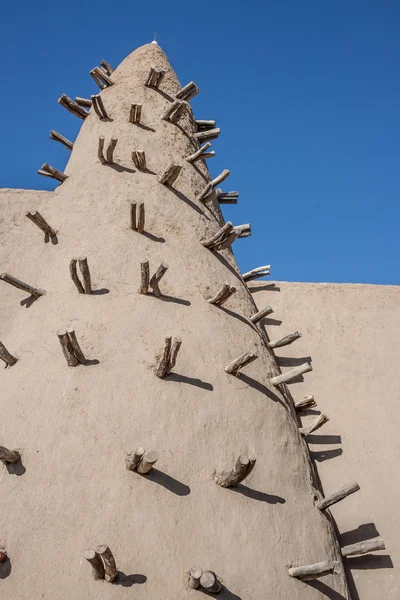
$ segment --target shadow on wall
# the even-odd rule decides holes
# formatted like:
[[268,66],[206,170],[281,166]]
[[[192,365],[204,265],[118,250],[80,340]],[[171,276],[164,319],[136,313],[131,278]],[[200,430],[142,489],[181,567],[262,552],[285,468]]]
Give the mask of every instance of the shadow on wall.
[[114,585],[119,585],[123,587],[131,587],[135,584],[144,584],[147,580],[147,576],[140,574],[135,574],[127,575],[121,571],[118,571],[117,576],[113,582]]
[[238,486],[227,488],[227,489],[240,494],[254,500],[257,500],[271,504],[282,504],[287,503],[285,499],[281,497],[276,495],[270,494],[255,490],[241,484],[237,485]]
[[10,560],[8,556],[5,561],[1,564],[0,565],[0,579],[4,579],[8,577],[11,573],[12,568]]
[[153,467],[150,472],[145,475],[145,478],[153,482],[158,484],[167,489],[173,493],[179,496],[185,496],[190,494],[190,487],[184,484],[165,473],[160,471]]

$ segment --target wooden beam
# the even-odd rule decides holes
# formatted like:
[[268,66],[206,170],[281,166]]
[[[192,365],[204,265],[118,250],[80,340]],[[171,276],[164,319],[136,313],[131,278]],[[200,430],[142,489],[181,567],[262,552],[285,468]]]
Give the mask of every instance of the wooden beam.
[[195,120],[196,125],[201,128],[207,129],[214,128],[216,125],[216,121],[214,120]]
[[60,143],[65,146],[68,150],[72,150],[73,148],[73,142],[70,141],[66,138],[54,130],[51,130],[50,135],[50,139],[51,139]]
[[223,193],[219,196],[218,200],[220,204],[237,204],[238,199],[239,195],[239,192],[235,191],[224,193]]
[[280,375],[271,378],[270,383],[275,386],[279,385],[283,383],[287,383],[291,381],[301,375],[308,372],[312,371],[312,367],[310,363],[307,362],[303,364],[293,368],[286,372]]
[[76,116],[84,120],[89,114],[84,108],[80,106],[65,94],[61,94],[63,95],[58,99],[58,103],[65,108],[70,112]]
[[126,469],[134,471],[137,467],[139,463],[145,452],[145,451],[143,447],[139,447],[133,452],[128,454],[125,460],[126,465]]
[[118,141],[118,139],[113,138],[112,137],[108,147],[106,151],[106,159],[107,163],[112,164],[113,162],[113,156],[116,145]]
[[211,186],[207,189],[211,190],[202,199],[203,204],[207,204],[215,200],[218,200],[220,195],[222,192],[221,188],[213,189]]
[[93,95],[91,96],[93,109],[100,120],[104,120],[109,118],[108,114],[106,110],[102,99],[100,94],[96,94],[98,95]]
[[211,158],[216,156],[215,150],[210,152],[206,152],[202,154],[200,158],[203,160]]
[[12,276],[7,273],[0,273],[0,279],[9,284],[24,291],[37,298],[41,296],[46,294],[45,290],[38,289],[23,282]]
[[293,577],[298,578],[304,581],[311,580],[321,577],[328,574],[334,573],[338,573],[340,568],[339,562],[335,561],[325,561],[313,564],[301,566],[288,568],[287,572],[289,576]]
[[41,168],[41,169],[38,170],[38,174],[56,179],[62,183],[63,182],[69,177],[57,169],[53,167],[47,163],[44,163]]
[[201,576],[200,583],[201,587],[209,593],[218,593],[223,588],[215,573],[211,571],[204,571]]
[[299,430],[302,436],[306,437],[319,428],[330,419],[325,415],[321,413],[311,424],[310,426],[301,428]]
[[75,355],[70,341],[68,336],[66,332],[59,330],[57,333],[64,356],[67,362],[68,366],[75,367],[79,364],[79,362]]
[[315,503],[315,505],[319,510],[323,510],[342,500],[348,496],[360,490],[360,486],[357,482],[353,482],[343,487],[339,490],[333,494]]
[[159,283],[161,279],[164,275],[169,267],[168,263],[162,262],[161,264],[155,273],[150,280],[149,284],[153,291],[153,295],[158,298],[162,295],[160,290],[159,287]]
[[141,474],[146,474],[150,471],[153,466],[157,461],[159,457],[157,451],[149,450],[145,452],[136,468],[137,472]]
[[235,230],[238,234],[237,238],[243,238],[251,236],[252,232],[251,230],[251,226],[248,222],[248,224],[239,225],[234,227]]
[[200,92],[200,90],[192,80],[191,82],[190,82],[179,90],[175,95],[176,98],[187,101],[191,100],[192,98]]
[[211,147],[211,143],[207,142],[202,146],[196,152],[189,156],[185,159],[187,162],[193,163],[202,158],[202,154],[204,154],[207,149]]
[[114,71],[110,64],[107,60],[103,59],[100,63],[100,64],[106,71],[108,75],[111,75]]
[[73,281],[79,293],[84,294],[85,292],[84,288],[78,276],[77,271],[76,265],[78,261],[78,259],[74,258],[70,261],[69,269],[71,278]]
[[145,225],[145,210],[144,203],[140,203],[139,206],[139,216],[138,220],[137,229],[138,233],[143,233]]
[[199,142],[203,141],[217,138],[221,131],[220,128],[209,129],[211,130],[201,131],[194,134],[194,136]]
[[141,277],[140,290],[139,290],[141,294],[147,294],[149,285],[149,261],[143,261],[145,262],[141,262]]
[[302,335],[300,332],[296,331],[296,332],[289,334],[278,340],[268,342],[268,346],[271,348],[277,348],[292,344],[294,341],[302,337]]
[[341,552],[343,557],[366,554],[375,551],[381,550],[385,550],[386,548],[384,541],[381,539],[377,539],[373,540],[368,540],[360,542],[350,545],[341,548]]
[[252,457],[250,458],[244,455],[240,455],[236,462],[234,468],[230,471],[215,474],[214,478],[217,484],[225,488],[229,487],[233,487],[237,485],[243,481],[250,474],[254,467],[256,462],[256,458]]
[[86,294],[92,294],[91,279],[90,271],[89,269],[87,259],[86,257],[80,257],[78,260],[79,264],[79,267],[82,274],[83,282],[83,286]]
[[266,266],[259,267],[252,270],[243,274],[242,276],[245,282],[247,282],[268,275],[270,275],[270,265],[264,265]]
[[181,105],[181,101],[179,100],[174,100],[168,107],[163,116],[162,115],[162,120],[169,121],[171,116],[177,108]]
[[5,464],[12,464],[17,462],[19,461],[21,457],[19,452],[15,450],[10,450],[4,446],[0,446],[0,460]]
[[132,160],[135,166],[138,170],[144,171],[147,169],[145,153],[144,151],[133,151],[131,155],[132,156]]
[[228,169],[224,169],[221,173],[221,174],[211,181],[212,188],[216,186],[223,181],[230,175],[230,171]]
[[107,163],[106,159],[104,155],[104,151],[105,137],[103,136],[99,136],[98,145],[98,150],[97,154],[99,159],[102,164],[106,164]]
[[130,111],[129,122],[130,122],[134,124],[139,124],[141,119],[142,105],[143,104],[133,103],[132,102]]
[[167,186],[172,186],[172,185],[175,181],[179,175],[182,169],[182,165],[177,165],[172,163],[168,167],[164,172],[159,179],[159,182]]
[[80,363],[86,366],[87,362],[87,361],[81,349],[77,339],[76,336],[75,331],[72,329],[67,329],[67,334],[72,348],[75,356],[79,362]]
[[317,404],[315,400],[313,395],[308,395],[310,396],[305,396],[302,400],[295,402],[295,409],[300,411],[301,410],[314,407],[318,405]]
[[18,359],[9,353],[7,349],[1,341],[0,343],[0,359],[4,361],[5,362],[7,367],[11,367],[11,366],[15,365]]
[[187,574],[188,578],[188,587],[192,589],[197,589],[200,585],[200,579],[203,573],[202,569],[198,567],[194,566],[189,570]]
[[115,560],[113,555],[110,549],[105,545],[101,545],[96,548],[96,551],[100,556],[104,564],[105,572],[105,580],[108,582],[112,582],[116,577],[118,572],[116,566]]
[[162,379],[167,373],[171,348],[172,338],[171,336],[165,336],[164,341],[164,349],[162,355],[161,355],[156,368],[156,375]]
[[238,234],[235,230],[230,221],[228,221],[224,226],[220,228],[215,235],[210,238],[206,240],[201,241],[202,245],[211,250],[216,251],[221,250],[230,246],[235,240],[238,236]]
[[30,220],[37,226],[38,226],[45,235],[51,238],[56,237],[56,231],[51,227],[40,213],[37,211],[33,214],[30,212],[25,213],[25,216]]
[[267,305],[267,306],[250,317],[250,321],[254,324],[258,323],[261,320],[265,317],[274,312],[271,306]]
[[148,77],[146,81],[145,86],[155,88],[159,88],[161,82],[165,75],[166,71],[164,69],[156,67],[150,69],[150,71]]
[[90,99],[79,97],[75,97],[75,101],[79,106],[84,107],[90,108],[92,105],[92,100]]
[[182,339],[178,337],[176,338],[175,338],[174,342],[171,348],[168,365],[167,372],[167,374],[171,372],[174,367],[176,363],[177,356],[180,349],[182,343]]
[[84,558],[91,564],[93,571],[93,575],[96,580],[104,579],[105,575],[104,565],[102,560],[100,556],[96,551],[91,549],[87,549],[84,554]]
[[169,118],[170,121],[175,124],[179,122],[180,119],[183,115],[185,111],[186,110],[190,111],[190,107],[189,103],[184,100],[182,100],[179,105],[172,113]]
[[233,375],[237,375],[242,368],[243,368],[258,358],[258,355],[253,352],[248,351],[241,355],[225,367],[225,372]]
[[237,291],[235,287],[225,283],[215,296],[207,300],[207,302],[214,305],[221,306]]
[[97,66],[88,72],[102,91],[106,87],[114,85],[114,82],[110,78],[108,74],[105,69]]

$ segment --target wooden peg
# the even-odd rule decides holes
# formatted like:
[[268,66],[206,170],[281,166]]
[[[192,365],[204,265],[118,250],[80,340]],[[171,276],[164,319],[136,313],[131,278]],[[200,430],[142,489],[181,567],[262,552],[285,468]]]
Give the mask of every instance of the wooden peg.
[[235,287],[225,283],[221,288],[216,295],[211,298],[207,300],[208,303],[216,305],[221,306],[237,291]]
[[130,226],[132,230],[137,231],[136,217],[137,207],[137,203],[135,202],[136,203],[131,203],[130,208]]
[[116,145],[118,141],[118,139],[113,138],[112,137],[108,147],[106,151],[106,159],[107,163],[112,164],[113,162],[113,156]]
[[72,259],[71,259],[69,267],[70,275],[79,293],[84,294],[85,292],[84,288],[78,276],[76,266],[78,259],[74,258]]
[[174,367],[176,363],[176,359],[182,343],[182,339],[178,337],[176,337],[172,345],[169,358],[168,368],[167,370],[167,374],[171,372]]
[[105,571],[103,562],[100,556],[96,551],[91,549],[87,549],[84,554],[84,558],[91,564],[93,571],[93,575],[96,580],[104,579],[105,575]]
[[200,92],[200,90],[192,80],[191,82],[186,85],[179,90],[175,95],[176,98],[179,99],[187,101],[191,100],[192,98]]
[[68,176],[57,169],[46,163],[45,162],[37,172],[39,174],[43,176],[55,179],[61,182],[61,183],[65,181],[68,177]]
[[0,274],[0,279],[13,286],[17,288],[21,289],[25,291],[31,295],[37,298],[41,296],[46,294],[46,291],[35,288],[25,283],[6,273]]
[[305,397],[301,400],[295,403],[295,409],[300,411],[301,410],[314,407],[318,405],[317,404],[315,400],[313,395],[310,395]]
[[145,226],[145,210],[144,203],[140,203],[139,206],[139,216],[138,220],[137,229],[138,233],[143,233]]
[[126,468],[133,471],[136,469],[145,452],[144,448],[143,447],[139,447],[133,452],[128,454],[125,460]]
[[276,341],[272,341],[268,342],[268,346],[271,348],[277,348],[292,344],[292,343],[303,335],[299,332],[297,331],[288,335]]
[[222,192],[221,188],[214,189],[210,186],[207,193],[201,200],[203,204],[207,204],[215,200],[219,200],[219,197]]
[[57,333],[65,358],[69,366],[76,367],[79,363],[79,362],[75,355],[69,338],[67,333],[61,330],[60,329]]
[[151,450],[145,452],[136,468],[137,472],[141,474],[145,474],[149,472],[158,459],[158,452]]
[[17,462],[19,461],[21,457],[19,452],[15,450],[10,450],[3,446],[0,446],[0,460],[5,464],[12,464]]
[[141,277],[140,290],[139,290],[141,294],[147,294],[149,285],[149,261],[143,261],[145,262],[141,262]]
[[167,335],[164,339],[165,343],[163,352],[161,356],[158,361],[156,369],[156,375],[161,378],[165,377],[165,376],[171,372],[176,363],[176,358],[182,343],[182,341],[180,337],[175,338],[174,343],[171,348],[172,337]]
[[73,142],[70,141],[66,138],[54,130],[51,130],[50,135],[50,139],[51,139],[60,143],[65,146],[68,150],[72,150],[73,148]]
[[155,67],[154,69],[153,66],[150,70],[148,77],[145,84],[147,87],[158,88],[159,88],[161,82],[166,72],[164,69]]
[[114,71],[110,64],[107,60],[103,59],[100,63],[100,64],[106,71],[108,75],[111,75]]
[[89,72],[89,73],[100,88],[101,89],[114,85],[114,83],[110,78],[106,70],[103,68],[96,66],[95,68],[90,71]]
[[310,363],[307,362],[303,364],[293,368],[286,372],[280,375],[271,378],[270,383],[275,386],[283,383],[287,383],[291,381],[301,375],[308,372],[312,371],[312,367]]
[[184,115],[185,110],[189,111],[190,107],[189,103],[184,100],[181,100],[179,104],[172,113],[169,118],[170,121],[175,124],[179,122],[180,118]]
[[158,298],[162,295],[160,290],[159,287],[159,283],[161,279],[164,275],[169,267],[170,266],[166,263],[162,262],[156,272],[152,277],[149,284],[153,291],[153,295]]
[[187,584],[189,588],[193,589],[197,589],[200,585],[200,579],[203,573],[202,569],[198,567],[194,566],[188,571],[187,576]]
[[194,136],[198,141],[203,142],[201,141],[211,140],[217,138],[220,133],[220,128],[215,128],[213,129],[212,129],[195,133]]
[[67,329],[67,334],[74,354],[77,359],[80,363],[84,365],[88,363],[80,347],[74,330],[72,329]]
[[102,99],[100,94],[96,94],[98,95],[93,95],[91,96],[93,109],[100,120],[104,120],[109,118],[108,114],[106,110]]
[[87,258],[85,257],[81,257],[78,259],[79,265],[79,267],[82,274],[83,282],[83,286],[86,294],[91,294],[92,292],[91,281],[91,277],[88,265]]
[[204,571],[200,579],[200,585],[209,593],[218,593],[223,588],[215,573],[211,571]]
[[162,118],[162,120],[169,121],[171,116],[175,111],[181,104],[181,100],[176,100],[172,102],[167,109]]
[[14,356],[10,354],[2,342],[0,342],[0,359],[4,361],[6,363],[6,367],[10,367],[16,364],[16,363],[18,359],[14,357]]
[[338,573],[340,570],[340,565],[338,561],[326,561],[313,564],[295,567],[288,568],[287,572],[289,576],[294,577],[300,579],[304,581],[311,580],[321,577],[328,574],[334,573]]
[[248,224],[238,225],[240,226],[235,226],[234,228],[238,235],[237,236],[238,238],[242,238],[249,237],[251,234],[251,226],[248,222]]
[[258,355],[253,352],[246,352],[241,355],[225,367],[225,372],[233,375],[237,375],[241,369],[249,364],[258,358]]
[[80,106],[65,94],[61,94],[63,95],[58,99],[58,103],[65,108],[70,112],[76,116],[84,120],[88,116],[88,112],[84,108]]
[[142,104],[133,103],[132,102],[130,111],[129,122],[130,122],[134,124],[139,124],[141,119],[142,105]]
[[263,309],[259,311],[255,314],[250,317],[250,321],[254,324],[258,323],[261,320],[268,315],[274,312],[271,306],[268,305]]
[[101,163],[104,164],[107,162],[104,156],[104,148],[105,140],[104,136],[99,136],[98,145],[98,157]]
[[214,251],[221,250],[230,246],[234,242],[237,237],[237,233],[234,229],[231,222],[228,221],[224,226],[220,228],[215,235],[208,239],[201,241],[202,245],[209,249]]
[[215,151],[210,151],[212,152],[207,152],[203,153],[200,157],[202,159],[208,159],[216,156],[216,155]]
[[239,195],[239,192],[235,191],[231,192],[223,193],[221,193],[218,199],[219,203],[222,204],[237,204],[238,199]]
[[318,501],[315,505],[319,510],[323,510],[342,500],[348,496],[360,490],[360,486],[357,482],[353,482],[350,484],[345,486],[338,491],[322,500]]
[[102,90],[105,89],[106,86],[102,80],[98,75],[98,73],[94,70],[96,69],[93,69],[89,71],[89,73],[92,78],[99,87],[101,91]]
[[198,150],[193,154],[189,156],[185,159],[187,162],[193,163],[201,159],[203,154],[205,153],[207,149],[211,147],[211,143],[207,142]]
[[227,169],[225,169],[225,170],[221,172],[221,174],[211,181],[212,188],[216,186],[223,181],[230,175],[230,171]]
[[236,462],[234,468],[230,471],[215,474],[214,478],[217,484],[225,488],[229,487],[233,487],[237,485],[245,479],[250,474],[254,467],[256,462],[256,457],[249,458],[244,455],[240,455]]
[[266,266],[259,267],[243,274],[242,276],[245,282],[247,282],[265,276],[270,275],[270,265],[264,265]]
[[200,193],[196,196],[196,200],[199,201],[204,201],[204,197],[205,198],[210,194],[213,192],[213,188],[211,184],[211,182],[208,182]]
[[45,236],[52,238],[56,236],[56,231],[52,228],[50,226],[41,214],[37,211],[33,214],[30,212],[25,213],[25,216],[41,229]]
[[206,130],[207,129],[211,129],[215,127],[216,125],[216,121],[214,120],[195,120],[196,126],[197,124],[198,129],[202,129]]
[[115,560],[113,555],[110,549],[105,545],[101,545],[96,548],[96,551],[100,556],[104,564],[105,574],[105,580],[108,582],[112,582],[116,577],[118,572],[116,566]]
[[366,554],[375,551],[381,550],[385,550],[386,548],[384,541],[381,539],[377,539],[375,540],[368,540],[360,542],[350,545],[341,548],[341,552],[343,557],[349,556]]
[[75,97],[75,101],[79,106],[84,107],[90,108],[92,105],[92,100],[90,99],[79,97]]
[[167,186],[172,186],[172,185],[175,181],[179,175],[182,169],[182,166],[180,165],[171,164],[164,172],[159,179],[159,182]]
[[306,437],[307,436],[318,429],[325,423],[330,420],[329,419],[326,415],[322,414],[320,414],[312,423],[309,427],[300,428],[299,430],[302,436]]
[[144,171],[147,169],[145,153],[144,151],[133,151],[131,157],[132,155],[132,159],[135,166],[138,170]]

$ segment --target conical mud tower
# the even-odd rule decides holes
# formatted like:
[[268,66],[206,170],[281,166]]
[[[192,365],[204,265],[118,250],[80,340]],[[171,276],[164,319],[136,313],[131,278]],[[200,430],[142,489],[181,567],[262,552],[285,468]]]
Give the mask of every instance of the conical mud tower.
[[82,108],[64,97],[59,101],[84,121],[74,146],[54,131],[51,136],[73,150],[64,175],[45,163],[41,171],[63,181],[55,192],[1,190],[3,233],[0,333],[1,355],[8,368],[0,370],[2,451],[0,542],[8,556],[1,567],[0,598],[103,600],[133,597],[188,599],[208,591],[226,599],[292,599],[349,598],[340,550],[329,511],[318,503],[322,499],[285,381],[308,370],[307,365],[282,379],[261,323],[256,306],[239,271],[230,246],[246,229],[224,224],[219,204],[235,198],[217,190],[226,173],[212,180],[199,147],[217,135],[211,123],[196,123],[189,102],[197,90],[195,84],[182,88],[163,51],[153,43],[137,49],[113,71],[108,65],[91,72],[103,90]]

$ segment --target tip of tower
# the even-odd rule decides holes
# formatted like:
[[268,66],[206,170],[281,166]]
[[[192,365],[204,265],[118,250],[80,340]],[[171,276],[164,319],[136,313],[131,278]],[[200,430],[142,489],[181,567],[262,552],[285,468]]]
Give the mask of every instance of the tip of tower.
[[150,43],[156,45],[158,46],[158,43],[155,39]]

